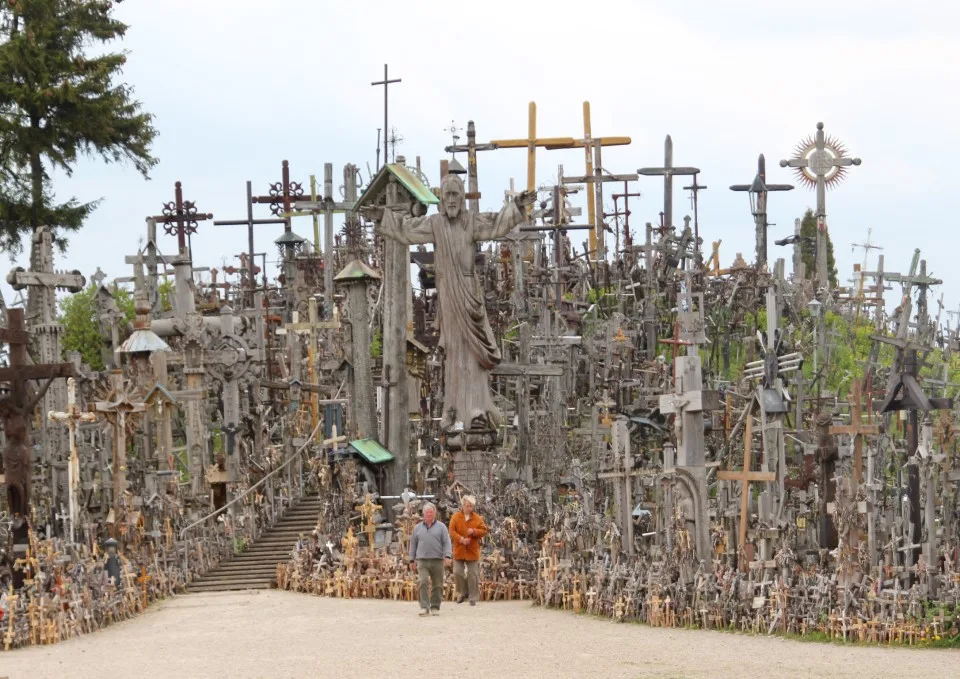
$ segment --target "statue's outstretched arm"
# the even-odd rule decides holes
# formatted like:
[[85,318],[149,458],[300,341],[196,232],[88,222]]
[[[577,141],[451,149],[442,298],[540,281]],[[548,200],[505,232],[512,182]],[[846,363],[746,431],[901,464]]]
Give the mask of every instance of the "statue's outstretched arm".
[[378,223],[378,227],[383,235],[408,246],[418,244],[427,244],[433,242],[433,233],[432,226],[429,221],[430,217],[426,216],[404,219],[388,209],[384,209],[382,218]]
[[525,206],[534,201],[535,193],[525,191],[514,200],[507,203],[498,214],[490,213],[478,213],[475,218],[476,229],[474,239],[480,241],[502,238],[512,231],[516,225],[524,221]]

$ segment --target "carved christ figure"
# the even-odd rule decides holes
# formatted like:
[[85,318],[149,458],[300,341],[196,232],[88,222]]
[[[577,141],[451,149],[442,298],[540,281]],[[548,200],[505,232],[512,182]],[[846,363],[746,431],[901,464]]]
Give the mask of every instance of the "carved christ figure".
[[[436,324],[440,332],[440,346],[444,352],[444,405],[442,427],[447,428],[462,421],[464,429],[480,428],[500,422],[500,411],[494,406],[489,384],[489,372],[501,362],[501,355],[486,314],[483,295],[474,274],[476,242],[502,238],[524,219],[524,208],[533,202],[536,194],[524,192],[497,213],[474,213],[466,210],[464,184],[456,174],[445,176],[441,186],[441,200],[438,214],[404,219],[390,210],[371,209],[368,214],[378,222],[382,234],[407,246],[415,244],[434,244],[436,287],[439,301]],[[473,425],[480,419],[479,427]]]

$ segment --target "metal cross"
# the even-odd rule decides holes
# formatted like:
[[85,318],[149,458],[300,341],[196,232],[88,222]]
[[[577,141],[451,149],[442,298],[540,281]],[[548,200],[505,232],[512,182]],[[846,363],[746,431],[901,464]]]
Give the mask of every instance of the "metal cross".
[[750,196],[751,211],[755,221],[756,257],[755,263],[758,269],[766,266],[768,260],[767,241],[767,205],[768,191],[788,191],[793,189],[794,185],[784,184],[766,184],[765,159],[762,153],[758,158],[757,173],[752,183],[735,185],[730,186],[730,190],[740,192],[748,192]]
[[253,219],[253,212],[254,198],[252,194],[252,181],[246,181],[247,200],[247,218],[243,220],[231,220],[213,221],[214,226],[234,226],[243,225],[248,227],[248,244],[249,252],[247,266],[247,278],[249,290],[249,302],[252,306],[254,292],[257,288],[254,262],[255,258],[254,237],[254,225],[288,224],[288,220],[280,218],[264,219]]
[[[300,182],[290,182],[289,162],[283,159],[281,181],[270,185],[269,195],[263,196],[254,196],[250,198],[252,203],[269,204],[271,213],[278,217],[285,215],[290,212],[293,201],[300,199],[304,196],[304,190]],[[285,222],[285,233],[291,231],[291,225],[288,218]]]
[[175,200],[164,204],[162,215],[152,217],[156,222],[164,225],[164,232],[169,235],[177,233],[179,254],[187,255],[187,246],[186,237],[196,232],[199,221],[212,219],[213,215],[209,213],[198,213],[195,203],[191,201],[183,201],[182,183],[178,180],[175,184]]
[[[389,85],[401,82],[401,79],[389,79],[388,72],[388,65],[384,64],[384,77],[382,81],[371,82],[371,86],[384,86],[384,114],[383,137],[383,154],[384,164],[386,165],[388,161],[387,148],[388,150],[388,130],[390,129],[388,125],[388,95]],[[380,169],[379,156],[379,150],[378,148],[377,171]]]

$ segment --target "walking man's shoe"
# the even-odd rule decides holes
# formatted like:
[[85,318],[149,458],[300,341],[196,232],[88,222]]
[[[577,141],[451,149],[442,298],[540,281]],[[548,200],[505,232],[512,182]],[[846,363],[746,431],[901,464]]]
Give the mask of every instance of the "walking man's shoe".
[[457,598],[456,602],[457,604],[461,604],[466,600],[466,596],[462,594]]
[[419,614],[420,617],[430,616],[430,611],[427,609],[422,609]]
[[477,604],[477,602],[475,601],[470,601],[470,606],[476,606]]
[[435,608],[431,609],[431,614],[434,615],[439,615],[440,613],[440,612],[439,608]]

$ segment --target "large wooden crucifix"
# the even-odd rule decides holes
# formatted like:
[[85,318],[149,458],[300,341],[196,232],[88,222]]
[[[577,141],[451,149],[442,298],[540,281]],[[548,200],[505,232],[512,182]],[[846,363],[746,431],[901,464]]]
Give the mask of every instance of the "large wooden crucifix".
[[[576,147],[584,149],[585,161],[585,175],[580,177],[566,177],[563,181],[567,184],[587,183],[592,185],[587,193],[587,201],[588,223],[595,228],[589,235],[589,248],[591,252],[598,253],[598,243],[602,250],[604,237],[602,187],[604,182],[617,181],[628,182],[637,180],[637,174],[618,175],[604,174],[601,161],[601,148],[607,146],[629,145],[633,140],[627,136],[593,137],[592,132],[590,101],[583,101],[583,120],[584,136],[580,139],[575,139],[571,145],[549,146],[548,150]],[[597,203],[600,207],[598,219]]]
[[183,201],[182,185],[179,180],[175,184],[175,200],[165,204],[161,215],[148,218],[164,225],[164,232],[169,235],[176,233],[178,241],[178,254],[182,256],[187,255],[187,236],[196,233],[199,221],[209,220],[213,218],[212,214],[198,212],[194,201]]
[[854,491],[863,482],[863,439],[865,435],[878,434],[880,430],[878,425],[863,423],[861,386],[859,380],[853,380],[850,389],[850,425],[830,426],[828,432],[833,435],[840,434],[850,435],[853,439],[854,449],[853,473]]
[[[537,112],[536,103],[531,101],[528,106],[528,136],[524,139],[509,139],[495,140],[490,142],[500,148],[527,148],[527,191],[533,193],[536,189],[536,149],[540,147],[563,148],[573,148],[575,142],[572,137],[538,138],[536,120]],[[528,215],[532,209],[532,203],[527,209]]]
[[[743,467],[742,471],[726,470],[718,471],[717,476],[719,480],[739,481],[741,485],[741,504],[738,528],[738,559],[742,570],[747,569],[745,561],[749,561],[745,553],[747,532],[749,517],[750,482],[771,482],[776,480],[776,472],[768,471],[751,471],[752,461],[752,413],[748,412],[745,419],[744,442],[744,456]],[[747,408],[752,410],[755,401],[751,401]]]
[[256,283],[255,268],[254,226],[261,225],[287,224],[289,220],[282,218],[260,219],[254,219],[253,214],[254,198],[252,194],[252,181],[246,181],[247,200],[247,218],[243,220],[219,220],[213,222],[214,226],[246,226],[248,231],[248,244],[247,281],[249,298],[247,303],[252,305],[254,293],[257,287]]
[[671,136],[667,134],[665,141],[664,163],[663,167],[647,167],[638,169],[638,174],[649,176],[663,176],[664,188],[663,228],[669,229],[673,227],[673,176],[678,175],[684,176],[698,174],[700,170],[694,167],[674,167],[673,162],[673,144]]
[[[32,471],[31,456],[31,414],[55,379],[72,377],[76,371],[74,363],[45,364],[33,365],[27,350],[29,337],[24,324],[24,310],[20,308],[11,308],[6,310],[8,327],[0,329],[0,340],[9,344],[9,365],[0,369],[0,382],[9,383],[9,392],[0,399],[0,411],[6,442],[2,455],[4,471],[2,477],[7,489],[8,508],[14,520],[13,532],[15,557],[24,556],[17,551],[25,551],[28,541],[28,524],[30,512],[30,496]],[[39,391],[34,391],[27,383],[32,380],[46,380]]]
[[758,269],[765,268],[768,260],[767,239],[767,204],[768,192],[787,191],[792,190],[795,186],[788,184],[766,184],[765,159],[761,153],[758,158],[758,168],[757,173],[752,183],[734,185],[730,186],[730,190],[740,192],[748,192],[750,196],[751,212],[755,221],[756,258],[755,264]]

